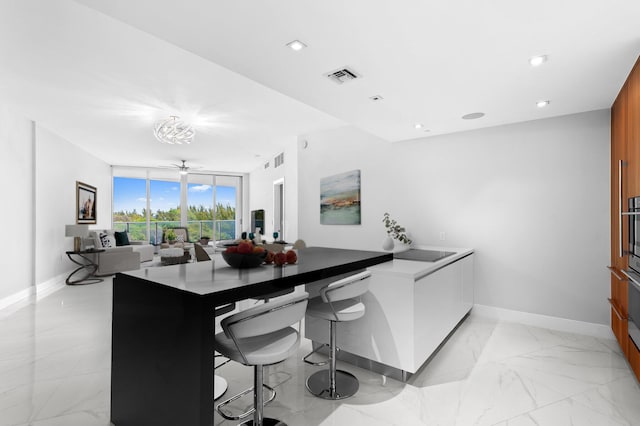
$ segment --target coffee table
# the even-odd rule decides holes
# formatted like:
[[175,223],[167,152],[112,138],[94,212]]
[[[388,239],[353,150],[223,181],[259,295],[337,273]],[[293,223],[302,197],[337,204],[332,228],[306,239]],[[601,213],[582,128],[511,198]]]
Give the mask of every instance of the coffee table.
[[162,265],[172,265],[176,264],[187,263],[191,259],[190,248],[182,248],[179,247],[175,248],[163,248],[159,250],[159,253],[161,260]]

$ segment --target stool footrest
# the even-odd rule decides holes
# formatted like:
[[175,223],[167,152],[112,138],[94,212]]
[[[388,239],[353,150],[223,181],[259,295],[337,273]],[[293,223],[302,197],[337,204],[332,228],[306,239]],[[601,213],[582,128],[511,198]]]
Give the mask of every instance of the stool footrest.
[[[223,412],[222,410],[225,406],[249,393],[252,393],[254,388],[251,387],[241,392],[222,402],[216,406],[216,411],[223,417],[228,420],[239,420],[243,419],[247,417],[255,412],[255,407],[247,411],[236,416]],[[265,406],[274,400],[276,393],[274,389],[264,383],[262,386],[271,392],[271,396],[268,400],[264,401],[263,406]]]
[[307,359],[322,348],[325,347],[329,347],[329,345],[328,344],[324,344],[319,346],[311,352],[305,356],[302,359],[305,363],[316,366],[323,366],[328,364],[329,360],[318,362],[314,362]]

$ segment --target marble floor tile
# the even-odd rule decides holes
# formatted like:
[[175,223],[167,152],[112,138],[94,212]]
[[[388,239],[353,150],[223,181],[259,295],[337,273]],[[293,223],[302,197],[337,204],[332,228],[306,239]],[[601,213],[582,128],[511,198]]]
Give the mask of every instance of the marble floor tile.
[[621,424],[627,425],[640,426],[640,387],[634,377],[626,376],[622,378],[600,386],[589,391],[574,396],[570,399],[604,415]]
[[523,355],[543,349],[574,341],[577,337],[569,333],[535,327],[527,325],[501,321],[497,323],[478,360],[478,364],[487,362],[498,361],[515,356]]
[[497,324],[497,320],[477,316],[470,314],[467,318],[448,339],[445,343],[437,352],[418,372],[409,379],[408,383],[421,387],[463,380],[468,376],[477,363]]
[[565,399],[558,402],[540,408],[498,424],[500,426],[558,426],[562,425],[599,426],[618,426],[623,425],[610,417],[602,414],[590,408],[569,399]]
[[[266,381],[278,392],[275,401],[265,408],[265,415],[283,420],[291,426],[396,425],[400,426],[541,425],[640,425],[640,388],[615,341],[584,336],[485,318],[472,313],[422,368],[405,383],[341,362],[337,366],[356,375],[360,382],[359,393],[344,401],[328,401],[314,397],[305,390],[305,378],[321,368],[305,364],[300,359],[311,350],[311,342],[303,338],[298,353],[282,363],[265,368]],[[0,311],[0,426],[110,426],[109,416],[110,396],[111,280],[99,284],[84,286],[65,286],[43,298],[26,301]],[[223,399],[251,386],[254,369],[231,361],[215,371],[227,379],[229,387]],[[239,412],[252,406],[251,394],[231,405],[231,409]],[[214,414],[214,426],[237,425]]]

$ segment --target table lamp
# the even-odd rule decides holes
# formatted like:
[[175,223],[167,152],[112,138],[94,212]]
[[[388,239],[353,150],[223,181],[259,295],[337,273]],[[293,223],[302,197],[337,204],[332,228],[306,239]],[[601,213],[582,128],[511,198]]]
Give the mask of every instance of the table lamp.
[[87,225],[78,225],[65,225],[65,237],[74,237],[74,251],[77,252],[81,251],[81,238],[87,236],[89,230]]

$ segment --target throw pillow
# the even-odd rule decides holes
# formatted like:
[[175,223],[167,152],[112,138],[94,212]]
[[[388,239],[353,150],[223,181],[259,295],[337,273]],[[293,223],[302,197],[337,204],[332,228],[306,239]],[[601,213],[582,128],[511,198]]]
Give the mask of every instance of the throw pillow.
[[116,245],[117,246],[125,246],[130,245],[128,234],[125,232],[117,232],[117,230],[114,234]]
[[113,247],[112,243],[112,239],[113,237],[108,234],[104,233],[100,233],[99,237],[101,242],[102,247],[105,248]]
[[180,243],[184,243],[184,240],[185,238],[183,234],[178,234],[176,237],[176,242]]

